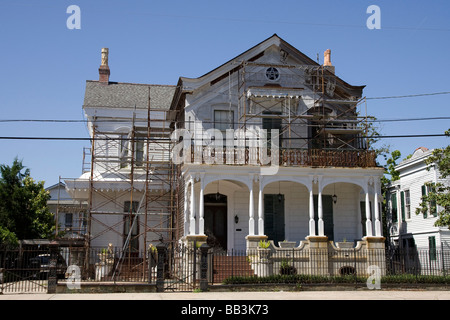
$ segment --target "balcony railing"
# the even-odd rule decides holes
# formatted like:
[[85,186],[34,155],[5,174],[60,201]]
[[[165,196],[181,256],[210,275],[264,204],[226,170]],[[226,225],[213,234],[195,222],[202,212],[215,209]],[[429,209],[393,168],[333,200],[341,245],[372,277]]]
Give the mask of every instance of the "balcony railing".
[[353,167],[364,168],[377,167],[375,151],[369,150],[335,150],[313,149],[302,149],[282,148],[274,150],[267,150],[261,156],[258,148],[245,148],[233,147],[209,148],[206,146],[196,146],[192,146],[190,155],[185,155],[185,159],[190,159],[190,163],[197,164],[214,164],[237,165],[274,166],[274,165],[290,167]]

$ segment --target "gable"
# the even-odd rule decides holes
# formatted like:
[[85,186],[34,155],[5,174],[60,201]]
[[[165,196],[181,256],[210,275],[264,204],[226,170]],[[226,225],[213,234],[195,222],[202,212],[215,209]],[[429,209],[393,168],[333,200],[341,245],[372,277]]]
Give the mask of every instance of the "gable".
[[[317,70],[322,66],[282,39],[278,35],[274,35],[265,40],[225,63],[200,77],[194,78],[180,77],[178,90],[181,91],[176,94],[172,103],[172,107],[178,105],[182,92],[189,93],[204,87],[212,86],[227,78],[242,69],[242,67],[250,64],[271,65],[279,65],[286,69],[293,68],[299,68]],[[325,68],[323,71],[325,75],[333,77],[338,85],[335,86],[348,96],[361,97],[364,86],[353,86],[338,77],[332,72]]]

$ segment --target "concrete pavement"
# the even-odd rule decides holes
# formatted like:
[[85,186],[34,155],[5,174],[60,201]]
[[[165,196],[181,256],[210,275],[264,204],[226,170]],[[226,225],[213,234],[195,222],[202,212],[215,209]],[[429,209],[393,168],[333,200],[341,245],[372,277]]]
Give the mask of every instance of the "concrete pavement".
[[279,291],[275,292],[205,292],[171,293],[167,292],[163,293],[103,293],[99,294],[95,293],[81,294],[74,293],[64,294],[6,294],[0,295],[0,301],[5,300],[91,300],[154,300],[158,301],[171,300],[184,300],[195,301],[210,300],[245,301],[277,301],[300,300],[450,300],[450,291],[418,290],[358,290],[354,291],[310,291],[288,292]]

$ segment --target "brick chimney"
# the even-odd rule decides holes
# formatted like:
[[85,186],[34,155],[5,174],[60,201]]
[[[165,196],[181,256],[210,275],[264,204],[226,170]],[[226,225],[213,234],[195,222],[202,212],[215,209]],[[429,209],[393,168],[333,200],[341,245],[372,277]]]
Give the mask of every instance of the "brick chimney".
[[101,57],[101,64],[99,68],[99,82],[107,85],[109,82],[110,70],[108,64],[108,59],[109,49],[107,48],[102,48]]
[[331,51],[332,50],[328,49],[324,52],[324,62],[323,66],[328,70],[333,73],[335,73],[335,67],[332,65],[331,60]]

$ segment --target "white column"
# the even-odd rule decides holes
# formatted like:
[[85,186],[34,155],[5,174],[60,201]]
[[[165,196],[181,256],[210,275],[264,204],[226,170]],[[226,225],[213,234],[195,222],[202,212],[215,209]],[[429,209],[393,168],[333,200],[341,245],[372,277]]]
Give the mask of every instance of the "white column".
[[310,191],[309,198],[309,234],[310,236],[314,236],[316,235],[315,230],[314,210],[314,202],[313,191],[312,186]]
[[263,195],[262,184],[260,180],[259,188],[258,205],[258,235],[262,236],[263,234],[264,236],[264,211],[263,204],[264,206],[263,199]]
[[190,185],[191,190],[190,197],[190,235],[195,235],[196,233],[195,231],[196,227],[195,208],[195,201],[194,184],[194,180],[192,177],[190,180],[191,187]]
[[249,235],[253,236],[254,234],[255,236],[255,230],[254,211],[254,207],[253,188],[253,178],[250,184],[249,207]]
[[325,236],[324,231],[323,211],[322,198],[322,191],[319,185],[318,202],[318,235],[321,236]]
[[367,190],[365,197],[365,201],[366,219],[366,236],[370,236],[369,237],[373,235],[372,230],[371,214],[370,205],[369,193]]
[[188,235],[189,233],[189,222],[190,216],[189,218],[189,213],[188,202],[189,204],[188,197],[188,181],[185,181],[184,188],[184,236]]
[[204,180],[202,176],[200,184],[199,204],[199,233],[200,235],[204,235]]
[[379,209],[378,196],[378,192],[379,191],[375,190],[374,198],[374,202],[375,224],[375,236],[380,237],[381,237],[381,225]]

